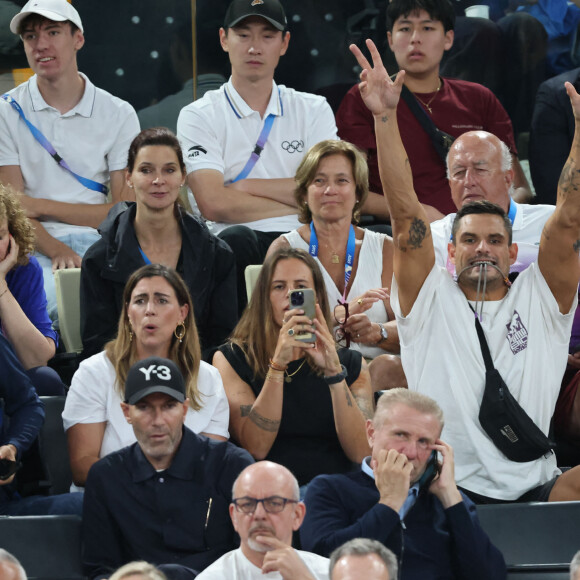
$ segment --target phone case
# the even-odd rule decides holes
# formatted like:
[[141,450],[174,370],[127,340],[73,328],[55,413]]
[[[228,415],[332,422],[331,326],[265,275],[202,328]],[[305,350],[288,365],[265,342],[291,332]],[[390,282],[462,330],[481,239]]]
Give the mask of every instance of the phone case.
[[[307,317],[312,320],[315,318],[315,301],[314,290],[308,288],[306,289],[293,290],[289,292],[290,298],[290,309],[302,309]],[[309,332],[296,333],[296,339],[305,342],[316,342],[316,335]],[[302,304],[293,304],[292,296],[298,293],[302,293],[304,299]]]

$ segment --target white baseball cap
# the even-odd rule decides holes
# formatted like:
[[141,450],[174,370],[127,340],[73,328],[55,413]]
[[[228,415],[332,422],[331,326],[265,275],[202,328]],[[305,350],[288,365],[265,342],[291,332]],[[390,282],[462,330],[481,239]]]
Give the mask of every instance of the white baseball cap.
[[10,26],[10,30],[15,34],[19,34],[19,28],[22,20],[31,14],[38,14],[50,20],[57,22],[70,21],[78,27],[83,32],[84,32],[80,16],[75,8],[66,0],[29,0],[22,9],[11,21]]

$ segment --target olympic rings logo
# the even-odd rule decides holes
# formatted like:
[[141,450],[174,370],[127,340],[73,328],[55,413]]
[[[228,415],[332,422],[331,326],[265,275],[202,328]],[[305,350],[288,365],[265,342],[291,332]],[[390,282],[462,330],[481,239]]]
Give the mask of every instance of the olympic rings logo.
[[304,140],[294,140],[292,141],[283,141],[281,145],[284,150],[291,154],[296,152],[301,153],[304,149]]

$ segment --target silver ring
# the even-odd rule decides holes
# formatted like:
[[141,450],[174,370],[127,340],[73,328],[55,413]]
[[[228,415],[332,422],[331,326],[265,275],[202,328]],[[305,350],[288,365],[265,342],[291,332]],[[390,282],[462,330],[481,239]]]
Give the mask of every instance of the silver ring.
[[290,328],[287,332],[287,333],[289,336],[293,336],[295,333],[294,329],[292,328]]

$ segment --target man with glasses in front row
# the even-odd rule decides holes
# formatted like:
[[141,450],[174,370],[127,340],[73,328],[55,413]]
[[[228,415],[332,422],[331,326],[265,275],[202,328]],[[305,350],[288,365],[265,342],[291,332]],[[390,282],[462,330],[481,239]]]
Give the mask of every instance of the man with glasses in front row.
[[241,542],[240,548],[227,553],[198,576],[197,580],[245,580],[262,579],[266,573],[270,579],[296,580],[313,580],[328,579],[329,560],[324,557],[292,548],[292,535],[302,524],[306,508],[299,498],[299,488],[297,480],[287,468],[269,461],[261,461],[245,468],[234,483],[230,513],[234,528],[238,532]]

